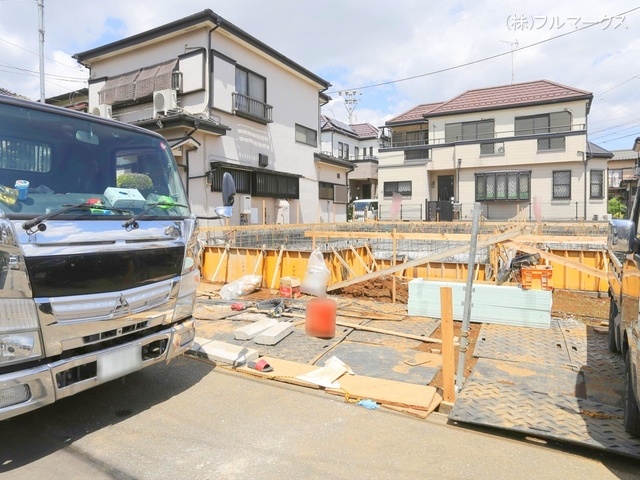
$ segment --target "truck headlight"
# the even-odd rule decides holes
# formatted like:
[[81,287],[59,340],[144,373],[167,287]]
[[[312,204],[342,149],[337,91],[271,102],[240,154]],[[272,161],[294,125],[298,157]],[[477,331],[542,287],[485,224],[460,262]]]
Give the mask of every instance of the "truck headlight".
[[0,334],[0,365],[8,364],[23,361],[27,359],[36,359],[41,357],[42,353],[39,335],[37,331],[33,332],[19,332],[7,334]]
[[181,276],[179,291],[174,313],[174,320],[179,320],[190,316],[193,312],[196,299],[197,289],[200,279],[200,274],[199,270],[194,270]]

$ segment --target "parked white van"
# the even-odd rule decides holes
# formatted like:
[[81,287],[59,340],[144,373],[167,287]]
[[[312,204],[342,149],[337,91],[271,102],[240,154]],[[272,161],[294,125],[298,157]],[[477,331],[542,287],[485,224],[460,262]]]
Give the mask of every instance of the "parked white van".
[[374,199],[360,199],[352,202],[350,209],[352,213],[351,217],[353,221],[378,220],[378,200]]

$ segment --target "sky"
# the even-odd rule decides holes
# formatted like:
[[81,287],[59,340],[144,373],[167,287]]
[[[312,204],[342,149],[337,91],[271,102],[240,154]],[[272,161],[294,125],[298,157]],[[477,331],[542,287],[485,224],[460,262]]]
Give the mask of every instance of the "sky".
[[[45,97],[61,95],[87,86],[88,73],[71,56],[209,9],[332,84],[327,92],[333,100],[321,112],[346,123],[369,123],[379,128],[388,120],[420,104],[445,101],[469,90],[544,79],[594,93],[588,121],[589,140],[608,150],[631,149],[640,132],[640,4],[629,0],[590,1],[526,0],[433,1],[429,0],[326,0],[319,2],[296,0],[188,0],[184,2],[128,0],[43,0]],[[0,87],[35,100],[40,97],[40,45],[38,0],[0,0]]]

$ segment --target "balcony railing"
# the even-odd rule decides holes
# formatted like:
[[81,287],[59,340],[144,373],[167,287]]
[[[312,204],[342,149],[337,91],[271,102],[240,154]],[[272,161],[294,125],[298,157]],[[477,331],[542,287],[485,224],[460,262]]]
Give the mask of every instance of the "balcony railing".
[[272,106],[239,93],[235,92],[233,96],[234,113],[237,115],[242,116],[264,123],[272,123]]

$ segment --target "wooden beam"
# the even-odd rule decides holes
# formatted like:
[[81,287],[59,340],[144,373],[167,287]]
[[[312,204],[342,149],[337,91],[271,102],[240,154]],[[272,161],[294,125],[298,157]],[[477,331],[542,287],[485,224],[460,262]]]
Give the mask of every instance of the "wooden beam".
[[229,247],[225,245],[225,248],[222,254],[219,262],[212,278],[210,281],[214,283],[216,279],[223,262],[228,253]]
[[[327,287],[328,292],[373,279],[407,269],[444,259],[468,251],[471,245],[461,245],[432,255],[420,258],[388,268],[367,274],[357,278],[346,281],[336,283]],[[505,241],[520,235],[525,226],[518,226],[499,235],[495,236],[489,240],[485,240],[477,242],[477,248],[483,248],[493,244]]]
[[275,289],[275,283],[282,259],[284,249],[284,245],[283,244],[280,248],[277,260],[276,266],[275,266],[271,284],[270,288],[273,290]]
[[569,268],[574,269],[601,279],[607,281],[608,279],[608,273],[597,269],[565,258],[555,254],[550,253],[532,246],[519,242],[509,240],[509,243],[518,249],[527,253],[538,254],[543,258],[549,261],[554,262]]
[[370,273],[371,271],[364,260],[362,258],[358,253],[354,246],[350,246],[350,250],[351,250],[355,257],[360,263],[363,267],[367,273]]
[[447,402],[455,403],[455,364],[453,314],[452,287],[440,287],[441,315],[442,354],[443,365],[442,369],[443,377],[443,399]]
[[[380,268],[378,265],[372,252],[369,245],[365,243],[365,247],[370,258],[376,270],[380,270]],[[367,273],[372,273],[370,272],[369,272]]]
[[332,246],[331,248],[334,255],[339,261],[349,272],[352,277],[356,277],[356,276],[355,272],[351,269],[350,265],[343,259],[337,251],[335,247]]

